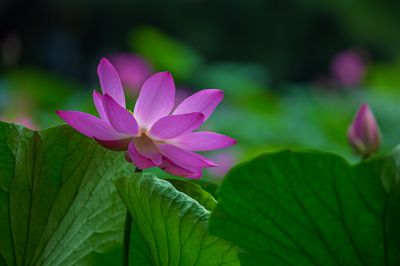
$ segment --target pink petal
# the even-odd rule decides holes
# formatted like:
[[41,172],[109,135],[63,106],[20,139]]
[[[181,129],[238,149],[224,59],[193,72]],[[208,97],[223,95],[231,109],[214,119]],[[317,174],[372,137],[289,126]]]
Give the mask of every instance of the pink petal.
[[221,149],[226,148],[233,145],[237,143],[237,141],[230,137],[212,132],[193,132],[180,136],[172,141],[175,145],[186,150],[195,151],[207,151]]
[[159,167],[163,170],[173,175],[177,176],[181,176],[189,178],[200,178],[202,174],[201,168],[193,168],[188,167],[188,169],[186,169],[177,165],[171,161],[169,159],[165,158],[162,165]]
[[134,142],[136,150],[140,155],[147,158],[151,160],[154,164],[159,165],[162,163],[162,156],[161,154],[151,139],[145,135],[140,136],[142,137],[134,138]]
[[103,93],[103,94],[107,94],[111,96],[118,104],[125,108],[125,97],[122,85],[119,77],[114,67],[106,58],[102,58],[98,66],[97,71]]
[[106,113],[109,121],[113,128],[119,132],[128,135],[134,136],[138,135],[139,129],[138,125],[132,113],[131,113],[124,108],[119,105],[116,101],[107,94],[103,95],[103,106]]
[[204,116],[202,113],[195,113],[186,114],[178,115],[174,115],[166,116],[160,119],[151,127],[150,134],[155,137],[159,139],[168,139],[176,137],[186,133],[191,132],[199,128],[203,122]]
[[120,140],[125,139],[129,137],[116,131],[106,122],[92,115],[86,113],[75,111],[57,111],[56,113],[67,123],[79,132],[89,137],[108,141],[111,140]]
[[111,63],[113,64],[119,75],[122,84],[124,88],[127,88],[136,95],[139,91],[140,88],[143,83],[151,74],[153,72],[150,63],[144,58],[140,56],[135,54],[125,53],[114,54],[110,59]]
[[191,167],[201,168],[208,167],[213,167],[218,165],[205,157],[190,151],[187,151],[169,144],[158,144],[157,146],[160,152],[166,157],[173,162],[179,166],[184,168]]
[[177,107],[173,113],[174,115],[179,114],[189,113],[196,112],[200,112],[204,114],[204,120],[207,120],[212,113],[216,107],[222,100],[224,96],[223,91],[216,89],[205,89],[207,90],[202,90],[192,95],[187,98]]
[[129,144],[128,149],[128,151],[130,158],[135,165],[136,166],[140,169],[144,169],[153,167],[157,166],[151,160],[139,154],[136,149],[133,141]]
[[132,138],[123,139],[119,140],[102,140],[95,138],[96,141],[101,145],[106,148],[116,151],[126,151],[128,148],[129,143],[131,142]]
[[102,100],[103,95],[98,92],[94,90],[93,93],[93,101],[95,105],[97,111],[99,115],[102,120],[108,121],[107,116],[104,110]]
[[135,116],[138,120],[141,127],[147,129],[151,127],[154,122],[170,113],[174,105],[175,89],[174,82],[172,76],[169,72],[161,72],[153,75],[145,81],[141,89],[140,94],[136,103],[134,111]]
[[378,131],[377,128],[377,124],[374,115],[371,110],[368,104],[362,104],[362,105],[357,113],[353,123],[353,128],[355,135],[356,135],[361,138],[368,139],[373,139],[376,135]]

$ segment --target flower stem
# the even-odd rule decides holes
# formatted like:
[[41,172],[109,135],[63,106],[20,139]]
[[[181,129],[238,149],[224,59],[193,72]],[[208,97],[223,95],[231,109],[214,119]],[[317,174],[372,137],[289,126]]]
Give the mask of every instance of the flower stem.
[[[129,266],[130,264],[130,248],[131,232],[133,220],[133,218],[128,209],[127,210],[125,220],[124,230],[123,247],[123,256],[122,260],[123,266]],[[141,173],[142,171],[141,169],[137,168],[135,169],[135,173]]]
[[129,266],[129,257],[130,243],[131,233],[132,221],[133,223],[132,217],[128,209],[126,213],[126,214],[124,230],[123,249],[123,265],[125,266]]

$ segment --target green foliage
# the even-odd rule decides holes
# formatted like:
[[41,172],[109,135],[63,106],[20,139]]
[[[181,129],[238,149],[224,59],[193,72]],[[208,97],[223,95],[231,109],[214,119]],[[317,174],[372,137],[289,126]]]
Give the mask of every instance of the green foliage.
[[217,63],[203,67],[195,77],[196,78],[196,82],[201,88],[205,88],[213,84],[213,87],[224,90],[228,97],[236,98],[240,102],[243,97],[257,95],[264,91],[267,84],[267,76],[268,72],[261,66],[256,64],[242,64],[231,62],[227,62],[223,63]]
[[74,83],[40,69],[26,67],[17,70],[11,71],[4,76],[8,79],[9,91],[13,94],[15,101],[20,101],[24,107],[38,107],[41,109],[53,110],[62,104],[66,98],[72,94],[74,90],[79,89],[78,85]]
[[77,263],[75,264],[81,266],[91,265],[100,266],[104,266],[121,265],[122,261],[121,257],[122,253],[121,245],[117,246],[102,252],[95,251],[91,253],[83,259]]
[[177,190],[168,181],[162,180],[150,173],[142,174],[135,174],[115,181],[119,194],[131,213],[137,228],[133,231],[140,232],[139,236],[145,242],[136,241],[134,249],[144,252],[140,258],[138,253],[133,258],[133,264],[140,265],[205,265],[209,266],[216,265],[239,265],[236,255],[236,247],[223,239],[208,235],[207,226],[210,212],[198,202],[204,203],[211,209],[215,203],[210,195],[198,186],[187,182],[174,180],[170,181],[179,189],[198,199],[198,201]]
[[396,12],[400,5],[396,2],[382,2],[371,0],[356,0],[352,1],[338,0],[319,1],[311,0],[307,0],[302,3],[308,3],[310,8],[316,9],[320,12],[325,12],[334,16],[336,22],[346,34],[345,38],[354,39],[358,42],[362,42],[367,43],[369,47],[384,49],[385,53],[396,52],[400,41],[399,36],[395,33],[400,20]]
[[216,201],[210,193],[206,191],[199,185],[189,182],[181,180],[175,179],[168,179],[168,180],[177,190],[182,192],[194,199],[201,205],[207,209],[207,210],[212,211],[215,207],[217,202]]
[[7,265],[74,265],[92,251],[99,252],[111,248],[122,239],[122,232],[125,209],[116,192],[112,180],[117,176],[126,175],[130,167],[125,161],[122,154],[105,150],[94,141],[83,136],[67,126],[54,127],[40,132],[35,132],[12,124],[0,123],[0,261]]
[[204,61],[199,54],[188,46],[172,38],[155,28],[147,26],[143,26],[135,29],[130,36],[130,44],[134,51],[144,56],[152,62],[157,70],[162,71],[170,71],[177,80],[187,80],[202,63]]
[[381,183],[385,175],[393,175],[399,172],[393,166],[394,158],[384,158],[363,163],[353,167],[341,158],[335,155],[313,152],[296,152],[285,151],[274,154],[266,154],[232,169],[219,190],[219,202],[212,215],[210,222],[211,233],[231,241],[241,247],[242,251],[239,255],[242,265],[400,265],[399,235],[398,224],[400,220],[398,201],[400,189],[398,185],[391,186],[393,192],[389,194]]
[[398,92],[400,85],[400,78],[398,74],[400,70],[400,61],[398,58],[396,61],[390,64],[376,64],[371,67],[368,72],[367,80],[367,84],[374,90],[389,94],[391,97],[395,97],[398,102],[399,97]]

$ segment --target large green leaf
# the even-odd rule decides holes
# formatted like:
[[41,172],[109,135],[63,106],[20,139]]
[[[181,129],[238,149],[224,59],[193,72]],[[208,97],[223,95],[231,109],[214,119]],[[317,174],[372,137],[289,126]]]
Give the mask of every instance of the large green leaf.
[[388,241],[392,241],[396,245],[398,250],[400,251],[400,229],[399,225],[400,217],[400,147],[397,147],[392,156],[386,159],[383,167],[382,176],[383,182],[389,194],[388,202],[386,210],[387,210],[387,231]]
[[219,201],[210,220],[210,232],[238,244],[243,249],[239,256],[243,265],[400,265],[400,251],[395,244],[400,240],[391,237],[387,226],[388,210],[387,206],[388,194],[382,185],[381,176],[387,167],[387,160],[383,159],[368,162],[352,167],[340,157],[323,153],[283,151],[275,154],[264,155],[237,167],[228,174],[219,191]]
[[116,177],[126,175],[130,167],[121,154],[105,150],[94,141],[76,132],[67,126],[60,126],[39,132],[35,132],[12,124],[0,123],[0,258],[8,265],[73,265],[92,251],[100,251],[121,241],[125,208],[119,198],[111,181]]
[[[110,249],[99,252],[98,251],[94,251],[84,258],[77,263],[75,264],[78,266],[94,265],[97,266],[107,266],[122,265],[122,244],[120,244]],[[143,264],[139,264],[137,265],[141,265]]]
[[208,210],[211,211],[215,208],[216,204],[216,201],[209,192],[205,191],[200,185],[185,181],[177,179],[167,179],[167,181],[171,183],[177,190],[182,192],[194,199],[204,207]]
[[[130,243],[130,265],[138,265],[142,266],[149,265],[149,266],[153,265],[152,255],[149,247],[139,228],[137,223],[133,222]],[[216,203],[215,199],[198,185],[193,183],[177,179],[165,179],[169,182],[178,190],[184,193],[194,199],[208,210],[212,210],[215,207]],[[79,265],[121,265],[122,261],[122,245],[118,245],[116,248],[103,252],[94,252],[81,261]]]
[[[116,184],[119,194],[131,213],[138,229],[146,243],[138,243],[147,246],[146,263],[136,258],[136,265],[205,265],[209,266],[218,265],[239,265],[236,255],[236,247],[223,239],[208,235],[207,226],[210,212],[197,201],[174,188],[172,184],[167,181],[157,178],[154,174],[148,173],[134,174],[129,177],[116,180]],[[198,186],[189,189],[191,195],[199,196],[209,206],[213,206],[209,200],[205,200],[210,194],[198,193]],[[189,188],[190,184],[184,185],[180,183],[179,187],[184,190]]]

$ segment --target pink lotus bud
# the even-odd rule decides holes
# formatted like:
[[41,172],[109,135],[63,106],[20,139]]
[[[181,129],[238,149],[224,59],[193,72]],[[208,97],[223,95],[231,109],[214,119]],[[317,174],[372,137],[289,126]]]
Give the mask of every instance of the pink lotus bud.
[[368,105],[369,104],[363,104],[360,108],[348,130],[348,140],[354,151],[356,153],[366,158],[378,151],[380,144],[380,134],[378,126],[373,113]]

